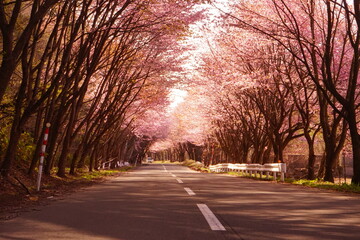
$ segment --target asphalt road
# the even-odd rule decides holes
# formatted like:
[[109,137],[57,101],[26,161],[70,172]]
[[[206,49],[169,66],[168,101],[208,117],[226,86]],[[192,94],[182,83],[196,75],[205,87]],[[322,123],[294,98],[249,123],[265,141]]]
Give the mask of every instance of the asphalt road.
[[33,211],[24,213],[19,217],[11,220],[0,222],[0,239],[18,240],[39,239],[83,239],[162,240],[243,239],[249,240],[282,239],[286,240],[299,239],[309,240],[314,239],[339,240],[360,239],[360,197],[356,195],[343,194],[276,183],[259,181],[222,175],[197,173],[185,167],[174,165],[151,164],[147,166],[143,166],[111,181],[91,187]]

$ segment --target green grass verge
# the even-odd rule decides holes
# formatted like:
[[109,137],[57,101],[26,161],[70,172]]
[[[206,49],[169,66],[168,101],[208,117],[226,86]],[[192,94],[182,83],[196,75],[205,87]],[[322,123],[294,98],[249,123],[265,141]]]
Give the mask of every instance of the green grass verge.
[[158,161],[154,161],[153,163],[158,164],[179,164],[181,163],[177,161],[173,162],[169,161],[171,160],[156,160]]
[[[84,184],[88,183],[95,182],[109,176],[117,176],[119,173],[128,171],[133,168],[131,166],[121,167],[121,168],[105,170],[95,170],[91,172],[85,171],[79,171],[74,175],[66,174],[66,177],[62,178],[56,175],[56,170],[49,176],[43,175],[41,185],[41,189],[45,189],[50,190],[54,189],[61,188],[61,186],[66,186],[80,184]],[[31,192],[36,192],[36,182],[32,179],[28,179],[26,184]],[[69,172],[69,169],[66,169],[66,172]]]
[[[338,184],[329,182],[325,182],[320,180],[308,180],[304,179],[298,180],[290,179],[286,178],[284,182],[296,185],[300,185],[309,187],[322,189],[333,190],[343,192],[356,193],[360,193],[360,185],[346,184],[347,183]],[[198,163],[193,160],[185,160],[185,161],[181,163],[181,165],[190,167],[192,169],[204,172],[210,172],[210,170],[202,165]],[[255,174],[253,174],[251,178],[252,178],[265,181],[273,181],[274,179],[271,173],[268,180],[265,174],[260,178],[260,174],[258,173],[255,178]],[[249,174],[244,173],[240,172],[228,172],[225,174],[242,177],[248,177],[250,178]]]
[[273,181],[273,176],[271,175],[270,174],[268,179],[267,180],[266,175],[262,175],[262,176],[258,173],[257,173],[255,178],[255,173],[254,175],[253,173],[251,177],[250,176],[249,172],[248,174],[240,172],[227,172],[227,174],[235,176],[243,177],[247,177],[256,179],[260,180],[264,180]]
[[85,179],[89,180],[98,179],[103,177],[110,176],[114,175],[120,172],[125,172],[131,169],[131,167],[123,167],[123,168],[111,170],[102,170],[90,172],[82,173],[80,175],[76,176],[73,177],[76,179]]
[[[80,171],[80,170],[74,175],[66,174],[66,178],[61,178],[56,175],[56,170],[54,170],[51,176],[58,179],[66,182],[70,182],[78,180],[89,180],[89,181],[102,178],[103,177],[115,175],[120,172],[124,172],[128,171],[133,168],[130,166],[125,166],[120,168],[114,169],[109,169],[93,170],[92,172],[86,171]],[[70,169],[66,167],[66,172],[68,173]]]
[[[318,179],[316,180],[312,180],[302,179],[298,180],[290,179],[286,178],[284,182],[296,185],[300,185],[309,187],[322,189],[333,190],[342,192],[359,193],[360,193],[360,187],[359,185],[347,184],[345,183],[339,184],[328,182],[322,181]],[[235,176],[244,177],[251,177],[247,174],[239,172],[228,172],[227,174]],[[272,181],[274,180],[272,176],[270,174],[269,178],[268,180],[264,174],[261,179],[260,178],[260,174],[257,174],[256,178],[255,178],[253,173],[252,179],[253,178],[255,179],[261,180],[266,180]]]
[[197,171],[205,172],[209,172],[211,171],[202,164],[202,163],[194,161],[195,160],[186,160],[182,162],[181,165],[186,166]]
[[286,182],[297,185],[307,186],[310,187],[323,189],[340,191],[343,192],[360,193],[360,185],[348,184],[345,183],[339,184],[328,182],[323,181],[316,179],[318,180],[310,180],[302,179],[300,180],[286,179]]

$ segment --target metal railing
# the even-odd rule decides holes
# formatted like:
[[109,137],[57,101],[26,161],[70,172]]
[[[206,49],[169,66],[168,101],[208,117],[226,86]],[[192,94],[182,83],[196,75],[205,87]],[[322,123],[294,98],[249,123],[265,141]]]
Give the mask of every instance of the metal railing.
[[284,182],[286,170],[286,164],[284,163],[267,163],[263,165],[259,164],[241,164],[225,163],[221,163],[223,164],[211,165],[210,164],[209,169],[214,172],[241,172],[250,176],[251,177],[252,177],[254,173],[255,177],[256,177],[259,172],[260,174],[260,178],[262,178],[264,174],[262,173],[265,173],[267,179],[269,179],[269,173],[273,173],[272,174],[275,181],[277,178],[277,173],[281,174],[280,175],[280,180]]
[[113,164],[114,168],[116,168],[125,166],[129,166],[130,165],[129,162],[118,161],[117,162],[115,158],[113,158],[108,161],[101,164],[101,168],[104,169],[110,169],[114,161],[116,161],[114,165]]

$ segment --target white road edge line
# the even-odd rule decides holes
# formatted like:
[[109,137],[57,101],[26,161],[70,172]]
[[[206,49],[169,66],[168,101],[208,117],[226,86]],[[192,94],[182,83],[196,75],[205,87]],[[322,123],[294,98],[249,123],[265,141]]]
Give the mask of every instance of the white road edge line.
[[196,195],[190,188],[184,188],[187,193],[191,196]]
[[180,179],[175,179],[179,182],[177,183],[182,183],[184,182]]
[[172,174],[171,173],[172,177],[176,177],[176,175]]
[[206,204],[197,204],[198,207],[207,221],[210,227],[213,231],[226,231],[225,227],[223,226],[213,213]]

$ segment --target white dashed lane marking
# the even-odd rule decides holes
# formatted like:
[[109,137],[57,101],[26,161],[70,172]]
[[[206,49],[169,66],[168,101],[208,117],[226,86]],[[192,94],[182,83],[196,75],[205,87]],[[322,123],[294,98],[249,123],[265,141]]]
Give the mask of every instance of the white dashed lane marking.
[[197,195],[189,188],[184,188],[187,193],[191,196]]
[[210,227],[213,231],[226,231],[225,227],[224,227],[213,213],[206,204],[197,204],[198,207],[207,221]]
[[[197,204],[197,205],[199,209],[202,213],[204,217],[208,223],[212,231],[226,231],[225,227],[224,227],[213,213],[206,204]],[[162,165],[165,172],[168,172],[172,177],[176,178],[176,179],[178,183],[182,183],[184,182],[180,179],[174,174],[168,171],[164,165]],[[191,188],[186,187],[183,189],[191,196],[197,195],[190,189]]]

